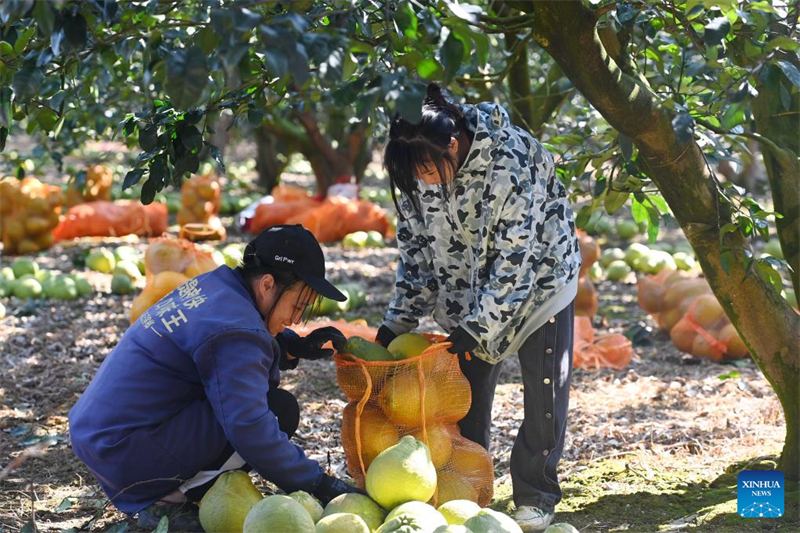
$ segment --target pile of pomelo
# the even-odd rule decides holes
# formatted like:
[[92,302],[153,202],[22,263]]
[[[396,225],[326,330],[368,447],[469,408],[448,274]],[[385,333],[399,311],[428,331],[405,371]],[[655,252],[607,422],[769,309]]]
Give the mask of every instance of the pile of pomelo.
[[28,258],[17,258],[11,266],[0,269],[0,297],[14,297],[25,300],[32,299],[74,300],[91,294],[94,290],[85,278],[75,274],[63,274],[59,272],[40,268],[39,264],[35,260]]
[[[200,502],[200,522],[207,533],[268,533],[272,532],[317,533],[522,533],[514,520],[500,512],[481,508],[470,500],[452,500],[435,508],[427,503],[436,491],[436,472],[427,445],[408,435],[378,456],[368,470],[366,487],[368,495],[353,493],[340,495],[324,507],[310,494],[300,491],[285,495],[272,495],[264,498],[246,473],[239,471],[224,473]],[[577,531],[566,523],[549,527],[546,533],[569,533]]]

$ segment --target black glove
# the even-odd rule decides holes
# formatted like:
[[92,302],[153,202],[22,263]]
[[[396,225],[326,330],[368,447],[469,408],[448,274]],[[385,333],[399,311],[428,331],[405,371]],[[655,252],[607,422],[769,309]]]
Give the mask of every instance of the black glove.
[[376,337],[376,343],[384,347],[387,347],[391,341],[395,339],[397,335],[389,328],[383,324],[378,330]]
[[457,354],[460,358],[464,358],[467,352],[473,351],[478,345],[478,341],[462,327],[458,326],[445,341],[453,344],[448,350],[450,353]]
[[341,494],[350,493],[355,493],[367,495],[366,492],[335,477],[323,473],[317,486],[311,493],[321,502],[323,506],[327,505],[330,501]]
[[277,335],[278,341],[285,353],[299,359],[315,360],[333,356],[334,350],[329,349],[323,349],[322,346],[330,340],[335,348],[337,352],[343,350],[347,340],[345,336],[337,329],[333,327],[318,328],[305,337],[301,337],[293,331],[288,329]]

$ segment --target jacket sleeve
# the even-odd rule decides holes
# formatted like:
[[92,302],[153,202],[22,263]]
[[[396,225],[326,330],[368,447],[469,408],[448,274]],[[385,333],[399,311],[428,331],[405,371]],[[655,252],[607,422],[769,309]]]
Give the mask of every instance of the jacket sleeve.
[[321,478],[322,470],[317,462],[307,458],[303,450],[289,441],[287,435],[280,430],[277,418],[270,409],[267,400],[267,393],[269,389],[269,372],[279,354],[274,354],[271,339],[262,332],[236,328],[219,333],[199,346],[193,354],[206,394],[218,421],[234,449],[261,475],[288,493],[297,490],[313,491]]
[[394,294],[383,323],[396,334],[402,334],[416,328],[420,318],[430,313],[435,304],[439,286],[431,269],[431,253],[428,245],[426,229],[419,215],[411,210],[410,202],[404,200],[403,207],[407,214],[398,218],[397,229],[397,239],[399,255]]
[[495,245],[498,255],[491,265],[488,282],[477,290],[473,307],[469,315],[460,324],[485,347],[489,340],[499,335],[510,326],[515,331],[524,320],[524,303],[530,298],[536,284],[550,287],[551,280],[538,279],[539,263],[543,256],[544,246],[542,240],[546,216],[547,180],[553,178],[553,160],[546,157],[531,165],[520,165],[518,158],[507,154],[494,165],[493,173],[502,172],[505,176],[495,182],[503,184],[503,192],[497,195],[505,199],[494,232]]

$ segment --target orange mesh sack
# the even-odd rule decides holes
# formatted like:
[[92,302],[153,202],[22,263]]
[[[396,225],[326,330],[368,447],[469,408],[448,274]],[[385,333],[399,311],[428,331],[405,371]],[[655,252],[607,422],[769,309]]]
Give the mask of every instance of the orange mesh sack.
[[215,229],[217,233],[216,238],[225,239],[225,230],[218,217],[221,207],[221,187],[215,176],[210,175],[192,177],[183,183],[181,189],[181,205],[177,216],[178,224],[182,226],[189,224],[204,224]]
[[113,174],[109,169],[102,165],[92,165],[86,171],[86,176],[83,189],[81,192],[73,181],[69,186],[66,193],[66,204],[70,207],[86,202],[100,201],[111,201],[111,188],[113,180]]
[[588,273],[592,265],[598,261],[601,257],[601,250],[595,239],[584,232],[580,230],[577,230],[577,234],[579,242],[579,247],[582,261],[580,269],[579,276],[583,276]]
[[271,190],[270,194],[276,202],[281,202],[301,200],[310,199],[312,195],[310,192],[303,188],[298,186],[283,184],[278,184]]
[[276,225],[283,224],[289,219],[306,212],[313,208],[318,203],[308,197],[307,199],[284,201],[260,204],[256,207],[255,214],[250,225],[250,231],[255,234],[259,233],[265,229]]
[[150,236],[158,236],[165,232],[168,226],[168,211],[166,205],[154,202],[146,206],[139,201],[119,200],[115,202],[100,201],[83,203],[70,208],[66,215],[54,231],[54,236],[57,241],[93,236],[108,237],[129,235]]
[[592,369],[608,368],[616,370],[622,370],[630,364],[633,353],[631,341],[621,334],[611,334],[596,336],[591,321],[588,317],[576,316],[574,322],[575,340],[573,354],[573,368]]
[[638,281],[638,299],[641,307],[652,315],[654,320],[660,329],[669,332],[684,316],[695,299],[702,295],[711,293],[710,287],[704,278],[688,278],[684,274],[673,271],[663,271],[655,276],[640,277]]
[[599,302],[595,286],[588,275],[581,275],[578,281],[578,290],[575,301],[575,314],[579,316],[592,317],[596,314],[599,308]]
[[285,221],[289,224],[301,224],[312,233],[319,242],[333,242],[341,239],[348,234],[358,231],[377,231],[387,237],[391,231],[391,224],[385,211],[375,204],[366,200],[353,200],[339,196],[333,196],[326,199],[315,208],[301,213]]
[[748,350],[741,339],[716,298],[713,294],[705,294],[695,298],[685,314],[670,332],[671,338],[676,347],[683,351],[699,357],[703,357],[718,361],[726,359],[739,359],[748,356]]
[[54,242],[53,229],[58,225],[63,198],[60,188],[56,186],[45,184],[33,177],[27,177],[20,181],[14,178],[6,178],[0,181],[0,233],[2,237],[4,254],[27,254],[50,248]]
[[131,311],[131,323],[135,322],[141,314],[167,294],[193,277],[215,269],[225,261],[219,258],[215,259],[212,250],[183,239],[168,236],[160,238],[152,239],[145,254],[145,262],[146,284],[142,292],[133,301]]
[[337,379],[349,402],[344,411],[342,426],[342,439],[349,471],[360,487],[364,488],[366,471],[379,453],[398,442],[403,436],[411,435],[427,444],[437,473],[438,485],[431,504],[436,505],[455,499],[468,499],[484,507],[490,502],[493,494],[494,471],[491,456],[484,448],[461,435],[457,424],[467,413],[471,404],[471,388],[460,369],[457,356],[446,351],[450,344],[440,342],[444,337],[425,335],[433,344],[416,357],[395,361],[367,361],[348,354],[336,354]]

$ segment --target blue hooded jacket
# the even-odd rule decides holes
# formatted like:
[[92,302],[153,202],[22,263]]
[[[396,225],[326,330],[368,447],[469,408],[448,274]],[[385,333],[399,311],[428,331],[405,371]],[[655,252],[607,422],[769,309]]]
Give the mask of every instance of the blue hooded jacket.
[[313,491],[321,478],[323,469],[280,431],[278,421],[267,402],[267,391],[279,384],[280,349],[268,331],[240,272],[224,266],[187,282],[157,302],[131,326],[100,367],[97,374],[69,414],[71,440],[74,453],[85,462],[117,508],[132,515],[176,489],[184,481],[194,476],[222,453],[228,442],[259,474],[287,492],[298,490]]

